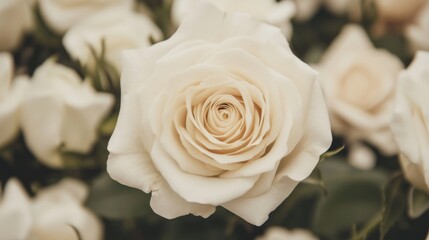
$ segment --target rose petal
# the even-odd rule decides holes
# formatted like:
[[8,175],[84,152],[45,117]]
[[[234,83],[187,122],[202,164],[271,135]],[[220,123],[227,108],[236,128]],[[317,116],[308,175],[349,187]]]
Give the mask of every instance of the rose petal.
[[112,178],[122,184],[139,189],[147,193],[159,189],[159,185],[161,180],[161,177],[158,172],[153,165],[151,157],[146,153],[117,154],[111,153],[108,158],[107,163],[107,171]]
[[[222,204],[222,208],[223,207],[230,211],[239,216],[248,222],[257,226],[261,225],[268,219],[268,215],[282,203],[290,194],[296,186],[299,183],[286,177],[274,183],[269,191],[259,196],[251,198],[239,198],[231,201],[227,203]],[[259,206],[255,209],[254,206]]]
[[220,178],[216,177],[212,178],[189,174],[180,170],[174,160],[162,149],[169,146],[162,145],[158,142],[155,143],[151,153],[151,156],[155,165],[171,188],[187,201],[197,203],[215,205],[215,206],[231,200],[242,195],[250,189],[258,179],[259,175],[233,179]]
[[201,216],[206,218],[213,214],[215,210],[215,206],[193,203],[191,203],[186,201],[173,191],[171,189],[166,182],[162,181],[158,189],[154,190],[152,193],[150,204],[153,211],[159,215],[168,219],[172,219],[181,216],[186,215],[190,213],[197,216]]

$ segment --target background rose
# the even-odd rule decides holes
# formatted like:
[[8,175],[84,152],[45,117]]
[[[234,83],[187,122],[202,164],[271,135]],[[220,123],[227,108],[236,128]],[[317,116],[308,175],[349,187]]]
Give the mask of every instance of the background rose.
[[3,239],[54,240],[59,239],[76,239],[76,233],[73,227],[77,230],[83,239],[94,240],[102,240],[102,227],[98,219],[90,212],[81,205],[87,194],[88,190],[82,182],[71,179],[65,179],[55,185],[40,191],[34,199],[30,199],[28,195],[23,188],[17,179],[10,179],[6,185],[0,206],[0,238]]
[[113,64],[120,71],[120,54],[122,50],[143,47],[151,46],[151,40],[156,41],[161,40],[162,34],[156,25],[145,15],[136,13],[132,11],[120,9],[108,9],[89,17],[73,27],[67,32],[63,39],[64,46],[71,56],[79,61],[83,64],[93,68],[94,66],[94,60],[90,50],[90,45],[100,56],[102,47],[102,40],[105,42],[106,60]]
[[418,52],[415,58],[408,68],[400,74],[398,85],[394,111],[391,126],[393,132],[401,154],[400,158],[403,170],[406,177],[413,185],[422,190],[429,193],[429,175],[428,171],[429,167],[428,143],[429,131],[428,126],[429,116],[428,108],[429,100],[428,96],[429,86],[429,52]]
[[122,9],[131,9],[134,4],[134,0],[39,0],[38,2],[42,16],[51,29],[60,34],[64,33],[71,27],[80,21],[89,16],[95,13],[109,8]]
[[27,84],[26,77],[22,76],[14,77],[14,67],[13,60],[12,56],[8,53],[4,52],[5,53],[0,53],[0,127],[1,131],[0,138],[0,148],[1,148],[10,143],[17,136],[19,128],[19,107]]
[[256,240],[317,240],[318,238],[314,236],[311,232],[307,231],[308,230],[300,229],[288,230],[288,229],[276,226],[275,226],[268,228],[263,236],[256,238]]
[[217,0],[174,0],[172,7],[172,17],[176,25],[180,25],[181,21],[192,11],[195,9],[199,2],[206,1],[218,7],[223,11],[234,11],[243,12],[251,15],[256,18],[277,26],[281,28],[284,35],[288,38],[290,38],[292,33],[292,27],[290,22],[296,11],[294,1],[285,1],[277,2],[274,0],[258,0],[249,2],[240,0],[231,0],[227,1]]
[[41,66],[36,71],[32,78],[31,85],[28,87],[31,88],[23,101],[21,111],[21,118],[22,129],[27,145],[35,156],[45,164],[52,167],[62,167],[63,164],[59,150],[71,151],[81,153],[88,153],[92,147],[97,138],[97,129],[100,123],[107,114],[113,105],[114,100],[112,95],[105,93],[98,93],[90,86],[89,82],[83,82],[77,74],[73,70],[59,64],[55,63],[53,59],[49,59]]
[[[394,96],[394,92],[397,76],[402,68],[402,64],[398,58],[384,50],[374,48],[363,29],[355,25],[350,25],[345,27],[324,54],[318,68],[320,72],[320,79],[324,88],[329,109],[332,128],[334,133],[345,137],[352,148],[354,144],[364,141],[371,143],[383,153],[390,155],[396,153],[396,147],[389,126]],[[372,165],[369,158],[366,162],[356,164],[367,168]],[[359,151],[357,155],[362,156],[361,146],[357,145]]]
[[32,18],[30,1],[22,0],[2,0],[0,3],[0,51],[8,50],[12,50],[16,48],[20,43],[25,32],[25,31],[29,29],[32,23]]
[[320,154],[327,150],[331,142],[331,134],[327,113],[315,71],[294,56],[279,29],[251,20],[249,16],[240,14],[225,14],[208,4],[202,5],[185,20],[177,32],[169,39],[150,48],[130,51],[124,56],[124,68],[121,81],[122,87],[121,110],[117,124],[109,145],[108,171],[112,178],[123,184],[152,193],[151,206],[156,213],[167,218],[173,218],[190,213],[206,217],[213,213],[216,206],[222,206],[253,224],[259,225],[266,221],[268,215],[287,197],[297,184],[310,174],[318,162]]

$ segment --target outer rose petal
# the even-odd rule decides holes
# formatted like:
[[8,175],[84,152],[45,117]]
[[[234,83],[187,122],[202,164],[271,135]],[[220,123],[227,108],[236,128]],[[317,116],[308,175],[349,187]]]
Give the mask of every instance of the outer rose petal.
[[30,202],[29,198],[27,194],[17,179],[10,179],[7,183],[0,202],[0,239],[26,239],[33,223],[33,220],[31,215]]
[[205,218],[211,215],[215,211],[215,207],[211,205],[200,204],[196,203],[192,203],[185,200],[172,190],[165,181],[161,181],[158,189],[155,189],[152,193],[150,204],[154,212],[168,219],[172,219],[181,216],[186,215],[190,213],[197,216],[201,216]]
[[56,151],[61,143],[61,127],[63,119],[63,105],[56,97],[49,93],[34,93],[25,99],[22,105],[21,112],[21,126],[25,137],[25,141],[27,145],[36,156],[39,159],[49,166],[56,167],[62,166],[61,160]]
[[[290,194],[294,189],[299,182],[293,180],[286,177],[284,177],[273,184],[271,188],[267,192],[256,197],[248,198],[239,198],[226,203],[222,204],[222,206],[252,224],[259,226],[263,224],[268,218],[268,214],[277,208]],[[257,205],[257,208],[252,207]]]
[[112,152],[109,156],[107,163],[107,170],[110,176],[117,181],[122,184],[139,189],[147,193],[156,190],[160,188],[159,183],[163,181],[160,175],[153,165],[152,161],[150,157],[147,153],[114,154]]

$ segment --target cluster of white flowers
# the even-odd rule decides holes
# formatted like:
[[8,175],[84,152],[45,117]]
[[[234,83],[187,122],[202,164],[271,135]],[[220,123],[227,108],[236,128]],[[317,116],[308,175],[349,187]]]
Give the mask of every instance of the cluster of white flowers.
[[0,66],[1,70],[0,81],[2,88],[2,95],[0,95],[0,126],[2,133],[0,140],[0,147],[4,147],[12,142],[17,136],[20,129],[23,133],[26,143],[35,156],[44,163],[52,167],[62,167],[63,163],[60,154],[60,149],[81,153],[88,153],[96,140],[97,132],[97,127],[113,106],[114,98],[108,93],[97,93],[87,82],[83,82],[76,72],[49,59],[41,66],[37,70],[31,79],[26,76],[16,76],[12,84],[13,74],[13,64],[11,55],[3,52],[0,56]]
[[[295,56],[288,42],[292,37],[292,20],[308,21],[322,5],[334,14],[345,15],[356,21],[362,17],[363,6],[360,0],[253,0],[174,0],[171,7],[171,19],[178,30],[168,39],[163,41],[163,33],[148,15],[138,11],[135,0],[2,0],[0,4],[0,52],[0,79],[0,149],[11,146],[21,133],[26,146],[37,159],[50,168],[64,168],[63,151],[89,154],[97,141],[100,124],[110,113],[116,100],[113,94],[95,91],[89,76],[80,76],[74,69],[57,62],[55,56],[48,57],[29,77],[14,67],[14,54],[28,33],[35,30],[35,18],[40,17],[47,28],[62,38],[62,45],[69,56],[91,73],[97,66],[96,54],[101,55],[121,74],[121,95],[119,116],[108,146],[107,170],[111,177],[120,183],[152,194],[150,204],[154,212],[169,219],[189,214],[206,217],[214,213],[218,206],[225,208],[251,224],[261,226],[269,216],[315,168],[321,156],[332,145],[332,134],[343,137],[349,152],[349,162],[357,168],[370,169],[376,164],[377,156],[370,147],[377,149],[379,154],[390,156],[398,154],[405,177],[417,188],[429,194],[429,51],[429,0],[399,1],[373,0],[381,23],[398,24],[416,58],[406,69],[398,56],[373,45],[367,32],[357,24],[346,25],[323,54],[320,61],[311,67]],[[0,202],[0,239],[73,239],[77,233],[82,239],[97,240],[102,238],[102,228],[98,219],[81,205],[88,192],[82,183],[67,178],[55,186],[39,191],[35,198],[30,198],[17,179],[10,179],[7,183]],[[274,228],[258,239],[298,239],[313,240],[318,238],[305,231]],[[34,16],[34,8],[40,16]]]

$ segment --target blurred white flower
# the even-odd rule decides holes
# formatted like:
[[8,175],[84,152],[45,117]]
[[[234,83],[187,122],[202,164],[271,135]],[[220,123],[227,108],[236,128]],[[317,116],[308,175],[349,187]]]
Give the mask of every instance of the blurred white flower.
[[87,17],[92,15],[99,11],[109,9],[107,8],[126,9],[132,9],[134,6],[134,0],[38,0],[39,5],[42,16],[44,20],[49,26],[54,31],[61,34],[66,32],[70,28],[79,22]]
[[362,5],[361,7],[362,1],[360,0],[324,0],[324,3],[327,9],[331,11],[333,13],[339,15],[344,15],[349,17],[354,20],[358,20],[361,18],[362,12]]
[[88,191],[86,186],[82,182],[71,179],[65,179],[53,186],[41,190],[34,199],[31,200],[17,179],[10,179],[7,183],[0,204],[0,239],[53,240],[61,239],[64,240],[73,240],[77,239],[77,230],[82,239],[93,240],[102,240],[102,225],[96,216],[83,207],[83,202],[86,197]]
[[0,51],[9,50],[14,50],[20,43],[25,32],[29,29],[32,24],[32,11],[30,2],[26,0],[1,0],[0,3]]
[[285,228],[276,226],[275,226],[268,228],[263,236],[257,237],[256,240],[318,240],[318,238],[312,234],[312,233],[307,230],[301,229],[297,229],[289,230]]
[[195,9],[199,2],[206,1],[216,6],[223,11],[229,12],[233,11],[247,13],[253,17],[274,25],[280,28],[285,36],[289,39],[292,33],[292,26],[290,22],[296,11],[295,2],[287,0],[287,1],[276,2],[276,0],[254,0],[250,1],[236,0],[174,0],[172,7],[172,18],[176,25],[180,25],[181,21],[192,11]]
[[21,76],[14,78],[14,67],[13,60],[12,56],[8,53],[4,52],[5,53],[0,53],[0,128],[1,132],[0,137],[0,148],[3,147],[9,143],[15,138],[18,133],[19,129],[19,107],[25,91],[27,84],[27,77]]
[[324,54],[318,68],[320,72],[320,79],[324,88],[331,119],[332,129],[335,134],[344,136],[350,145],[363,141],[368,142],[378,148],[383,154],[390,155],[396,153],[396,147],[389,126],[392,110],[397,77],[403,66],[398,58],[385,50],[375,48],[362,28],[355,25],[347,25]]
[[408,21],[415,17],[415,16],[421,9],[424,4],[429,2],[426,0],[406,0],[408,1],[400,0],[374,0],[375,6],[379,15],[379,18],[385,21],[397,22],[401,22]]
[[97,138],[97,127],[112,107],[114,100],[112,95],[105,93],[97,93],[90,85],[88,81],[82,82],[81,78],[71,69],[56,63],[51,58],[36,70],[32,79],[30,89],[22,104],[21,109],[21,118],[22,129],[25,139],[27,145],[39,160],[52,167],[61,167],[62,163],[61,156],[58,150],[61,149],[74,152],[83,153],[88,153],[91,149]]
[[429,51],[429,4],[428,2],[418,14],[415,19],[413,23],[406,27],[405,34],[412,47],[415,51],[418,50],[424,50]]
[[361,143],[355,143],[351,145],[350,145],[348,158],[350,165],[351,165],[359,169],[366,170],[373,169],[376,163],[376,154],[369,148],[363,144]]
[[124,54],[123,69],[121,81],[121,107],[117,125],[108,145],[109,155],[107,169],[111,177],[121,183],[152,194],[151,207],[157,214],[170,219],[191,213],[208,218],[215,210],[220,205],[254,225],[260,225],[268,219],[268,215],[286,199],[300,181],[308,177],[318,163],[320,155],[328,149],[332,140],[327,110],[319,83],[316,79],[317,73],[294,55],[280,29],[256,20],[245,14],[222,12],[211,4],[202,3],[183,22],[176,33],[169,39],[148,48],[129,50]]
[[400,74],[397,89],[394,112],[392,120],[391,127],[400,151],[400,158],[404,175],[413,185],[422,190],[429,193],[429,99],[429,52],[422,51],[417,53],[415,58],[408,68]]
[[120,70],[121,51],[127,49],[151,46],[151,39],[157,41],[161,40],[162,34],[156,25],[145,15],[122,9],[108,9],[87,18],[70,29],[63,38],[63,43],[66,49],[72,57],[78,60],[83,64],[87,65],[91,68],[94,64],[94,60],[89,47],[90,46],[95,50],[97,54],[101,54],[102,44],[102,40],[104,40],[107,60]]
[[296,13],[294,18],[299,21],[306,21],[312,18],[314,15],[319,9],[322,2],[322,0],[294,0],[296,7]]

